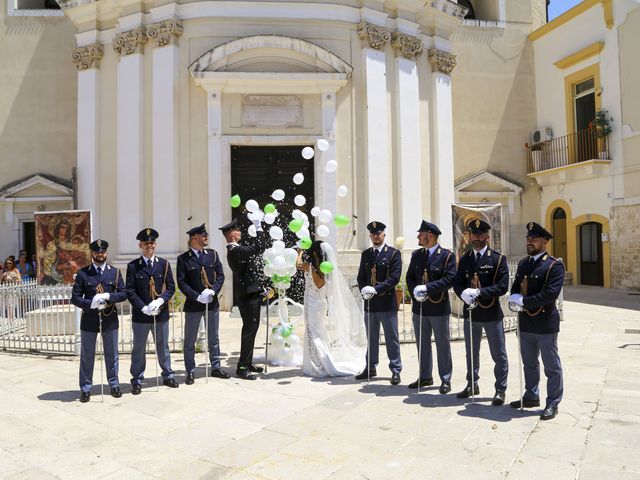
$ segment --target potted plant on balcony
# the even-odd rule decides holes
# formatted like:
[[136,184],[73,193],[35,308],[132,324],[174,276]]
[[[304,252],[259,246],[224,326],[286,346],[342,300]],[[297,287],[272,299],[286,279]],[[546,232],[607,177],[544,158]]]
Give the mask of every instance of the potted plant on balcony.
[[603,108],[596,110],[594,119],[589,123],[589,128],[594,129],[598,142],[599,151],[598,155],[600,159],[608,159],[608,154],[606,150],[606,137],[611,133],[612,129],[609,123],[614,121],[613,117],[610,116],[607,109]]

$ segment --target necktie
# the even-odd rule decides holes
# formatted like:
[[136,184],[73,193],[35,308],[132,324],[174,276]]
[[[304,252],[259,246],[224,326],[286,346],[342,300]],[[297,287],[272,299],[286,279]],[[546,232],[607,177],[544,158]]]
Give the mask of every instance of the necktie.
[[480,252],[476,252],[476,262],[477,264],[480,260],[482,256]]
[[374,262],[376,261],[379,255],[380,251],[378,249],[374,249]]
[[99,277],[101,277],[103,272],[102,268],[100,267],[96,267],[96,271]]
[[426,264],[428,264],[430,256],[430,253],[429,249],[425,249],[426,255]]
[[147,263],[148,268],[151,270],[153,267],[153,263],[151,259],[149,259]]

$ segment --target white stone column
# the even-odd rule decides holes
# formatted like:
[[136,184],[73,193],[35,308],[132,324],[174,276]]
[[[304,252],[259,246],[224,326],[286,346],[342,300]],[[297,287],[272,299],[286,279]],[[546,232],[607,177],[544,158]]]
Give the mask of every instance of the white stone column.
[[[316,166],[315,170],[316,184],[316,205],[320,205],[325,208],[336,214],[341,212],[337,212],[336,183],[337,172],[329,173],[325,172],[325,165],[328,160],[336,160],[336,90],[330,90],[321,92],[322,117],[323,127],[323,138],[329,142],[329,147],[325,152],[321,152],[316,147]],[[331,233],[328,239],[333,248],[337,251],[337,231],[335,223],[328,224]]]
[[366,142],[365,179],[367,204],[365,209],[359,213],[364,215],[363,224],[373,220],[382,221],[388,225],[387,232],[387,238],[393,239],[393,230],[392,226],[393,208],[391,153],[389,133],[389,118],[386,73],[386,60],[383,48],[390,41],[391,35],[389,31],[375,25],[363,22],[359,27],[358,32],[361,39],[370,45],[362,50],[365,81],[365,100]]
[[416,231],[419,227],[422,216],[422,195],[420,145],[420,127],[419,110],[420,104],[418,71],[415,59],[422,53],[422,41],[416,37],[400,33],[394,33],[392,41],[392,45],[396,52],[397,57],[395,61],[396,112],[397,172],[396,180],[397,190],[396,198],[399,216],[394,222],[397,228],[396,234],[405,237],[404,248],[412,249],[417,247]]
[[152,225],[160,234],[159,253],[177,254],[180,248],[179,215],[179,182],[178,133],[178,104],[177,93],[179,52],[176,39],[182,34],[183,28],[178,19],[170,19],[147,26],[147,36],[155,41],[153,57],[152,100],[152,210],[153,214]]
[[120,56],[117,71],[117,97],[116,104],[117,112],[116,123],[117,207],[117,247],[119,256],[139,254],[138,241],[134,238],[143,225],[143,193],[144,189],[143,166],[143,69],[143,47],[147,39],[144,26],[140,26],[131,30],[117,34],[113,42],[114,49]]
[[433,222],[437,224],[442,232],[439,243],[448,248],[453,247],[452,219],[451,206],[455,200],[454,176],[453,137],[451,79],[450,74],[456,63],[455,56],[442,50],[431,48],[429,52],[429,60],[432,70],[432,143],[432,154]]
[[79,47],[74,50],[72,57],[78,70],[77,111],[77,171],[78,193],[78,208],[90,210],[94,218],[92,235],[95,239],[100,235],[98,227],[100,223],[94,220],[98,214],[98,194],[97,167],[99,163],[99,147],[98,143],[99,131],[99,98],[100,80],[99,63],[103,55],[103,47],[98,43]]

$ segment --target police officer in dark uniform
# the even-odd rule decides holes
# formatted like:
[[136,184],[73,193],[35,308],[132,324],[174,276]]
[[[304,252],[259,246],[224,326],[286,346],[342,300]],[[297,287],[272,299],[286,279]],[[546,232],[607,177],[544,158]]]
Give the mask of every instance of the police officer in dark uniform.
[[367,226],[373,246],[362,252],[357,279],[359,287],[363,296],[373,295],[370,300],[365,314],[365,324],[370,324],[371,329],[368,333],[370,365],[365,365],[365,370],[354,377],[359,380],[377,376],[376,368],[379,360],[379,336],[381,323],[384,331],[387,354],[389,359],[389,367],[392,373],[390,381],[394,386],[401,382],[400,373],[402,369],[398,329],[397,302],[395,293],[396,287],[400,280],[402,269],[401,251],[385,244],[385,232],[386,226],[383,222],[372,221]]
[[[552,235],[540,225],[531,221],[527,226],[527,257],[519,262],[509,301],[523,309],[518,315],[521,338],[521,353],[523,362],[525,381],[525,390],[521,406],[528,408],[540,406],[539,389],[540,374],[538,357],[541,356],[547,381],[547,395],[545,407],[540,417],[544,421],[556,416],[563,393],[563,377],[557,342],[560,318],[555,302],[561,292],[564,280],[565,269],[563,263],[546,252],[546,246]],[[520,408],[520,400],[510,402],[511,407]]]
[[185,319],[184,355],[186,374],[185,384],[192,385],[195,380],[195,345],[201,320],[204,316],[208,303],[208,314],[207,325],[209,360],[211,364],[211,371],[210,376],[228,380],[231,376],[221,368],[220,357],[219,332],[219,308],[218,295],[223,285],[225,277],[218,253],[213,249],[206,248],[208,244],[208,235],[204,223],[185,232],[189,235],[189,249],[177,258],[177,278],[178,288],[186,297],[184,305]]
[[[150,330],[154,338],[158,361],[162,370],[163,384],[171,388],[178,388],[171,365],[170,353],[168,341],[169,333],[169,301],[175,293],[175,286],[170,265],[168,261],[155,255],[156,241],[159,236],[158,232],[151,228],[146,228],[139,232],[136,238],[142,251],[142,256],[127,265],[126,284],[129,300],[132,306],[132,318],[133,346],[130,371],[131,375],[132,391],[134,395],[140,394],[146,363],[146,343]],[[154,332],[154,316],[156,323]]]
[[219,228],[227,241],[227,260],[236,280],[237,290],[237,303],[242,320],[241,343],[241,350],[236,372],[239,378],[247,380],[255,380],[256,376],[252,373],[261,373],[264,369],[253,364],[253,354],[255,339],[260,323],[260,308],[262,297],[265,291],[262,285],[260,272],[262,267],[261,255],[264,249],[262,239],[263,233],[260,220],[254,220],[258,239],[250,245],[242,245],[238,243],[242,236],[237,220],[233,218],[231,222]]
[[[413,299],[412,316],[417,347],[422,350],[419,378],[408,387],[415,388],[433,385],[432,368],[431,334],[434,333],[438,360],[438,369],[441,382],[439,393],[445,394],[451,391],[452,360],[450,342],[450,317],[451,309],[448,294],[456,274],[456,260],[452,252],[439,245],[438,238],[441,232],[435,224],[423,220],[418,231],[418,242],[421,247],[413,252],[406,276],[406,282]],[[420,305],[415,296],[427,293],[427,299]],[[420,321],[422,321],[422,338],[420,338]],[[419,316],[422,308],[422,318]]]
[[126,300],[127,294],[119,269],[106,264],[107,257],[108,241],[98,239],[90,243],[89,247],[91,252],[92,263],[78,271],[72,290],[71,303],[82,309],[81,324],[81,346],[79,380],[81,392],[80,401],[84,403],[89,401],[93,374],[97,335],[102,330],[102,340],[107,377],[112,397],[118,398],[122,396],[119,384],[118,373],[119,360],[118,355],[118,331],[119,323],[116,303]]
[[[497,406],[504,404],[508,373],[508,359],[506,349],[503,320],[504,316],[500,303],[500,297],[508,292],[509,284],[509,273],[506,256],[488,247],[490,225],[481,219],[473,219],[466,223],[473,248],[461,257],[453,286],[455,292],[464,302],[464,329],[467,366],[467,386],[457,394],[457,398],[467,398],[473,394],[479,395],[478,383],[480,360],[479,354],[483,327],[486,334],[491,356],[494,362],[495,394],[492,400],[492,405]],[[475,304],[472,314],[473,342],[472,347],[470,337],[469,306]],[[471,372],[471,353],[473,357],[473,376]]]

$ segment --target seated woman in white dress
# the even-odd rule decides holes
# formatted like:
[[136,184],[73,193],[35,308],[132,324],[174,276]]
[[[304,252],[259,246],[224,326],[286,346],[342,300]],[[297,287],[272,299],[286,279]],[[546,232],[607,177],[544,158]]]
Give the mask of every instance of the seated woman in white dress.
[[[303,346],[303,374],[314,377],[347,376],[356,374],[364,369],[367,344],[365,324],[361,313],[337,265],[334,251],[330,245],[321,241],[315,241],[306,253],[301,251],[298,258],[297,267],[305,272],[304,312],[305,332]],[[334,270],[325,276],[320,270],[320,264],[325,260],[332,263]]]

